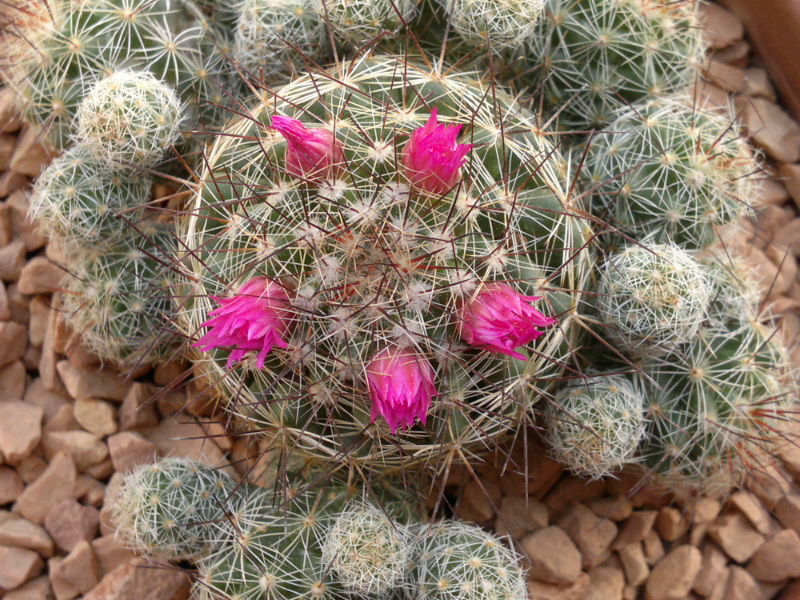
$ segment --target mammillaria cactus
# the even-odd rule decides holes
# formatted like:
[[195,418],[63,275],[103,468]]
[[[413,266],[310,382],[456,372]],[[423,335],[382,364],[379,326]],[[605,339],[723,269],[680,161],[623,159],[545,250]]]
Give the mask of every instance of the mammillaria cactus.
[[716,240],[714,226],[730,223],[751,209],[759,166],[739,129],[729,118],[698,108],[687,98],[671,97],[634,105],[621,110],[609,127],[611,133],[600,133],[594,138],[588,160],[587,172],[596,195],[595,212],[635,239],[647,238],[658,243],[672,242],[690,248],[704,248]]
[[171,145],[177,141],[184,121],[184,108],[171,88],[148,73],[122,70],[98,81],[82,101],[77,112],[77,127],[76,136],[79,142],[92,151],[98,160],[112,161],[117,166],[150,167],[159,162]]
[[487,46],[496,52],[508,49],[518,49],[533,35],[535,23],[544,10],[546,0],[439,0],[444,6],[451,26],[464,40],[474,46],[481,47]]
[[[197,367],[219,385],[223,397],[244,394],[243,400],[226,402],[249,426],[262,428],[280,444],[297,445],[346,467],[361,464],[373,469],[410,466],[440,455],[456,459],[517,426],[542,391],[555,383],[574,321],[579,288],[588,268],[583,226],[560,180],[558,156],[541,134],[532,116],[499,91],[488,99],[482,83],[429,71],[396,58],[363,58],[318,76],[301,77],[283,88],[275,101],[259,105],[216,141],[189,217],[181,221],[181,235],[193,274],[182,316],[182,329],[189,337],[201,337],[215,298],[225,298],[256,277],[268,277],[287,292],[292,312],[284,350],[275,345],[262,367],[249,358],[228,369],[229,350],[246,347],[235,343],[195,357]],[[513,302],[499,311],[503,350],[461,332],[462,308],[481,301],[483,290],[501,283],[513,291]],[[368,366],[382,353],[394,350],[414,359],[395,366],[407,372],[392,381]],[[529,295],[539,292],[540,330],[518,333],[516,314],[533,314]],[[497,326],[494,307],[483,315],[479,330]],[[394,405],[394,412],[372,405],[375,397]],[[398,416],[388,428],[376,419],[389,414]]]
[[323,0],[321,11],[324,20],[331,26],[335,38],[346,46],[358,48],[378,39],[382,35],[394,33],[414,19],[418,3],[414,0]]
[[587,477],[598,478],[609,475],[635,459],[635,454],[645,434],[645,401],[641,390],[636,388],[629,378],[622,375],[599,375],[589,374],[584,381],[575,381],[557,393],[552,403],[545,407],[546,437],[551,447],[554,457],[576,474]]
[[561,127],[578,131],[605,125],[613,118],[615,108],[643,99],[659,97],[680,90],[693,81],[702,49],[699,29],[696,24],[697,1],[676,2],[669,0],[547,0],[544,11],[527,43],[523,61],[527,68],[521,79],[529,93],[541,91],[549,114],[557,114]]
[[602,267],[596,304],[602,326],[607,327],[608,335],[626,351],[634,355],[644,355],[662,352],[688,341],[695,335],[706,318],[714,290],[710,273],[685,250],[669,243],[650,246],[631,246],[609,258]]

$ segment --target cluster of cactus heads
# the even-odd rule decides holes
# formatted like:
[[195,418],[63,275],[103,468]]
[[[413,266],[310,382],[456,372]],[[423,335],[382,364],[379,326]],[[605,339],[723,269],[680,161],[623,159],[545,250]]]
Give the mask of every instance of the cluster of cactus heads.
[[237,482],[223,472],[183,459],[164,459],[152,465],[144,465],[127,476],[110,502],[118,536],[137,552],[160,560],[194,562],[198,570],[195,587],[196,598],[211,600],[255,599],[290,600],[305,598],[348,600],[379,598],[407,598],[477,600],[525,600],[526,592],[525,578],[515,553],[501,540],[469,524],[451,521],[428,524],[403,522],[362,493],[348,494],[347,489],[333,484],[317,489],[295,483],[286,494]]

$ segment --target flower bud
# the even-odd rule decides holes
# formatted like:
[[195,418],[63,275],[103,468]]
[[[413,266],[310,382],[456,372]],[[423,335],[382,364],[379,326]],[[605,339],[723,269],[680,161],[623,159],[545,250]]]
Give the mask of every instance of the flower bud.
[[309,179],[322,179],[335,178],[345,161],[343,151],[332,132],[324,128],[317,128],[307,129],[301,121],[278,115],[272,117],[272,128],[278,131],[287,141],[286,162],[286,170],[294,176]]

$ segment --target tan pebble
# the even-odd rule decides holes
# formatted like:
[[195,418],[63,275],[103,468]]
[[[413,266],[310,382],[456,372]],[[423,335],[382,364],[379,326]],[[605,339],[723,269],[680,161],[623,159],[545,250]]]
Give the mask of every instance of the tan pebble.
[[0,590],[11,590],[16,588],[37,575],[42,571],[44,565],[42,560],[36,552],[24,548],[5,546],[0,545]]
[[737,491],[731,497],[729,502],[744,514],[757,531],[763,535],[768,536],[776,532],[775,527],[772,521],[769,513],[758,498],[752,493],[745,491]]
[[61,394],[67,395],[66,389],[57,370],[57,364],[59,361],[59,357],[54,346],[55,326],[57,311],[51,311],[51,317],[48,323],[48,327],[42,347],[42,354],[39,366],[39,376],[45,389]]
[[100,584],[89,593],[84,596],[83,600],[188,600],[191,580],[188,574],[182,571],[174,569],[151,569],[145,561],[137,560],[121,566],[104,576]]
[[716,4],[703,4],[701,7],[701,18],[704,25],[702,32],[705,38],[712,48],[725,48],[731,46],[743,38],[744,34],[744,29],[742,24],[736,16],[731,12]]
[[726,574],[726,566],[729,560],[725,553],[715,544],[707,541],[702,547],[702,567],[694,583],[693,588],[697,593],[703,596],[707,596],[711,594],[715,586]]
[[533,531],[547,527],[549,521],[547,507],[536,499],[517,496],[507,496],[502,498],[496,521],[495,530],[500,535],[510,535],[513,539],[518,539]]
[[753,556],[747,569],[750,574],[757,579],[767,582],[777,582],[792,578],[800,577],[800,538],[794,530],[788,529],[781,531],[770,538],[759,548]]
[[49,458],[59,452],[66,451],[72,456],[78,471],[82,471],[87,467],[103,461],[109,454],[108,448],[99,437],[84,431],[46,431],[42,437],[42,446],[45,452],[45,456]]
[[114,470],[113,463],[109,456],[109,458],[94,465],[88,467],[82,472],[87,475],[99,480],[104,480],[111,476]]
[[776,101],[776,96],[774,88],[765,69],[758,67],[748,67],[745,72],[745,82],[744,93],[749,96],[763,97],[772,101]]
[[557,515],[562,511],[570,507],[571,503],[582,502],[603,496],[606,490],[607,483],[603,480],[597,480],[589,481],[575,477],[567,477],[560,480],[544,499],[544,503],[548,508],[551,515]]
[[624,521],[630,517],[633,511],[633,507],[629,499],[623,496],[605,497],[588,500],[586,504],[595,514],[602,518],[607,518],[616,522]]
[[489,479],[478,481],[473,479],[467,483],[456,505],[456,515],[465,520],[480,523],[485,523],[493,519],[496,511],[502,498],[502,494],[499,487],[499,481],[493,481]]
[[648,600],[682,600],[689,594],[702,563],[702,556],[698,548],[688,545],[682,545],[674,548],[654,566],[646,586],[646,595]]
[[27,486],[20,496],[15,506],[20,514],[37,524],[41,524],[52,506],[65,499],[73,498],[77,474],[73,460],[67,452],[60,452],[53,456],[44,472],[32,483]]
[[154,380],[157,385],[162,386],[168,386],[186,374],[188,366],[184,359],[176,358],[156,365],[154,372]]
[[65,276],[64,269],[42,256],[37,256],[30,260],[22,269],[18,282],[21,292],[27,294],[42,294],[49,293],[62,287]]
[[727,600],[765,600],[758,585],[754,578],[746,571],[740,567],[733,565],[729,568],[729,575],[724,598]]
[[617,549],[639,542],[643,539],[652,528],[657,515],[657,511],[634,511],[629,518],[622,526],[619,534],[613,544],[612,548]]
[[721,516],[712,526],[709,530],[709,536],[736,562],[742,563],[748,560],[764,542],[764,537],[755,530],[741,513],[734,513]]
[[590,580],[588,573],[581,572],[576,581],[569,585],[562,585],[552,584],[535,580],[528,581],[528,587],[529,597],[536,600],[584,600],[589,588]]
[[11,320],[11,311],[9,299],[6,290],[5,284],[0,279],[0,321],[6,321]]
[[665,551],[661,540],[655,530],[652,530],[647,533],[642,541],[648,564],[652,566],[658,562],[664,555]]
[[104,437],[116,432],[118,428],[116,418],[116,408],[108,402],[91,398],[80,398],[76,400],[74,407],[74,416],[76,420],[84,430],[99,437]]
[[800,534],[800,494],[793,492],[780,499],[774,509],[774,513],[779,522],[785,527],[792,529]]
[[46,424],[43,429],[44,432],[61,432],[79,430],[80,426],[74,417],[74,404],[65,404],[58,409],[56,413]]
[[754,143],[764,149],[769,156],[780,162],[791,163],[800,160],[800,126],[780,107],[775,103],[763,98],[753,98],[741,96],[736,100],[737,111],[742,122]]
[[660,537],[666,541],[674,541],[688,531],[689,525],[689,520],[686,515],[680,510],[674,507],[661,507],[656,518],[655,527]]
[[[116,533],[116,526],[112,516],[111,507],[111,503],[105,503],[100,512],[100,531],[102,536],[113,535]],[[107,498],[113,498],[119,491],[123,481],[123,474],[115,471],[107,483],[106,492]]]
[[721,504],[718,499],[702,496],[696,498],[685,508],[691,514],[691,520],[693,524],[706,523],[712,521],[719,515],[721,508]]
[[8,464],[15,465],[28,456],[38,444],[42,436],[42,430],[41,425],[44,412],[42,408],[25,402],[21,400],[8,400],[0,404],[0,451]]
[[33,222],[29,217],[30,196],[26,190],[18,190],[9,195],[6,201],[11,210],[11,216],[12,228],[14,232],[24,243],[26,252],[32,252],[45,246],[47,239],[40,229],[37,223]]
[[622,596],[625,585],[625,578],[621,569],[598,566],[590,570],[590,583],[588,592],[583,600],[622,600]]
[[745,40],[741,40],[731,46],[711,52],[710,57],[722,63],[733,65],[743,68],[747,67],[749,60],[748,61],[751,48],[749,43]]
[[522,540],[522,546],[531,562],[529,577],[543,581],[558,584],[570,584],[576,582],[581,571],[581,555],[578,549],[568,535],[560,528],[553,526],[536,531]]
[[13,591],[6,594],[2,600],[54,600],[54,595],[52,591],[48,577],[44,575],[35,578]]
[[91,506],[98,507],[102,505],[105,494],[105,485],[90,475],[84,474],[79,475],[76,482],[75,497],[83,503]]
[[57,368],[63,382],[71,396],[76,399],[81,398],[95,398],[122,401],[130,389],[131,383],[118,374],[110,370],[102,369],[85,369],[74,366],[67,360],[63,360],[57,363]]
[[173,416],[163,419],[157,427],[142,430],[142,435],[151,442],[155,444],[162,456],[173,456],[193,459],[214,467],[220,467],[229,474],[235,473],[225,456],[215,444],[209,440],[205,439],[205,432],[199,424],[188,422],[186,418]]
[[27,124],[23,127],[22,132],[17,141],[15,149],[9,165],[13,171],[34,177],[39,175],[57,153],[45,142],[46,138],[42,133],[39,127]]
[[582,555],[584,568],[590,568],[598,565],[606,559],[611,551],[610,547],[618,532],[617,526],[608,519],[601,519],[583,504],[576,504],[560,519],[559,524],[568,534],[576,544]]
[[23,361],[16,361],[0,369],[0,390],[3,390],[4,394],[7,399],[22,399],[25,393],[26,379],[27,373]]
[[33,371],[37,370],[41,360],[42,351],[40,347],[29,345],[24,356],[22,357],[21,362],[27,370]]
[[30,185],[30,181],[28,177],[13,171],[7,171],[0,176],[0,198],[6,197],[15,192],[26,188]]
[[[769,205],[776,206],[782,206],[788,202],[790,195],[786,185],[788,181],[780,181],[775,177],[765,177],[759,181],[756,191],[756,198],[751,202],[757,211],[759,206]],[[800,184],[798,184],[798,197],[800,197]],[[778,177],[780,177],[780,165],[778,171]]]
[[158,456],[158,448],[151,442],[135,432],[120,432],[108,437],[108,444],[111,460],[116,471],[123,473],[129,472],[139,465],[153,462]]
[[650,572],[641,542],[636,542],[619,549],[618,553],[623,566],[627,583],[633,586],[638,586],[645,583]]
[[48,513],[44,521],[44,526],[59,548],[70,553],[81,541],[89,541],[95,537],[99,526],[99,512],[94,507],[83,505],[72,499],[68,499],[55,504]]
[[774,508],[780,500],[785,497],[791,487],[792,479],[782,468],[774,464],[761,465],[757,470],[750,471],[746,487],[757,496],[768,509]]
[[119,427],[123,430],[139,429],[157,425],[159,420],[156,411],[156,404],[155,400],[156,388],[150,384],[139,382],[134,382],[123,400],[119,413]]
[[542,447],[540,441],[534,437],[534,439],[526,439],[526,444],[518,443],[512,450],[509,459],[502,470],[500,480],[501,489],[504,495],[513,496],[527,496],[539,499],[543,498],[552,488],[560,478],[562,473],[562,467],[558,462],[550,458]]
[[5,133],[15,133],[22,127],[22,120],[19,108],[14,91],[9,87],[4,87],[0,89],[0,132]]
[[113,535],[105,535],[91,541],[92,547],[98,560],[102,576],[127,563],[135,558],[134,552],[122,545],[120,541]]
[[47,561],[50,575],[50,581],[57,600],[71,600],[92,590],[99,580],[99,565],[91,546],[87,541],[82,541],[64,558],[54,558]]
[[29,484],[36,480],[47,468],[48,464],[43,457],[37,454],[33,454],[22,461],[16,467],[16,471],[25,484]]
[[30,343],[35,346],[42,346],[47,328],[47,322],[49,317],[50,307],[50,301],[47,296],[41,295],[33,298],[29,306],[30,314],[28,329]]
[[24,326],[12,321],[0,322],[0,366],[6,365],[19,360],[24,356],[28,342],[27,330]]
[[785,191],[790,195],[794,202],[796,208],[800,209],[800,164],[794,164],[784,163],[777,166],[777,176],[780,180],[780,183],[776,182],[776,185],[780,185],[785,186]]
[[52,556],[54,548],[54,543],[47,531],[42,527],[22,518],[13,518],[0,524],[0,545],[19,547],[28,549],[36,552],[43,557],[48,557]]
[[713,59],[707,63],[704,69],[704,76],[714,84],[727,91],[737,93],[742,92],[745,87],[745,70]]
[[15,470],[5,466],[0,465],[0,505],[4,505],[15,501],[24,489],[24,485],[22,480]]
[[9,168],[16,143],[16,135],[0,134],[0,171],[4,171]]

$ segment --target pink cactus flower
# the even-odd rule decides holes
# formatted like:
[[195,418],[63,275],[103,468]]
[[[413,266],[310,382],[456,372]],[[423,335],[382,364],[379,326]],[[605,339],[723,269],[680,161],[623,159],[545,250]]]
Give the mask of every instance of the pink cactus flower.
[[267,356],[273,347],[286,348],[288,343],[283,339],[288,332],[290,324],[290,299],[285,289],[277,283],[265,277],[257,277],[250,280],[241,287],[235,296],[229,298],[211,297],[222,305],[210,312],[211,318],[201,324],[210,330],[192,346],[208,351],[220,347],[232,347],[227,364],[228,368],[240,360],[250,351],[258,351],[258,367],[263,368]]
[[408,179],[413,187],[435,195],[445,194],[457,184],[461,177],[461,169],[466,159],[466,155],[473,149],[473,144],[459,144],[457,138],[464,125],[449,126],[438,123],[438,109],[434,108],[427,123],[414,131],[405,150],[403,161]]
[[317,128],[307,129],[301,121],[276,114],[272,119],[272,128],[278,131],[287,140],[286,167],[288,172],[298,177],[311,179],[318,178],[322,179],[335,177],[344,164],[345,159],[341,145],[337,142],[333,133],[326,128]]
[[505,354],[521,360],[528,360],[525,356],[513,349],[525,345],[541,336],[544,332],[539,328],[555,325],[559,320],[546,316],[529,304],[539,300],[540,297],[522,295],[507,284],[499,283],[488,284],[471,302],[465,304],[461,312],[461,335],[463,340],[470,345],[492,352]]
[[394,434],[400,427],[407,428],[412,427],[416,419],[425,424],[432,397],[437,396],[438,392],[434,383],[434,370],[428,361],[413,351],[392,346],[385,349],[375,356],[367,367],[367,376],[372,404],[372,423],[381,415],[386,421]]

